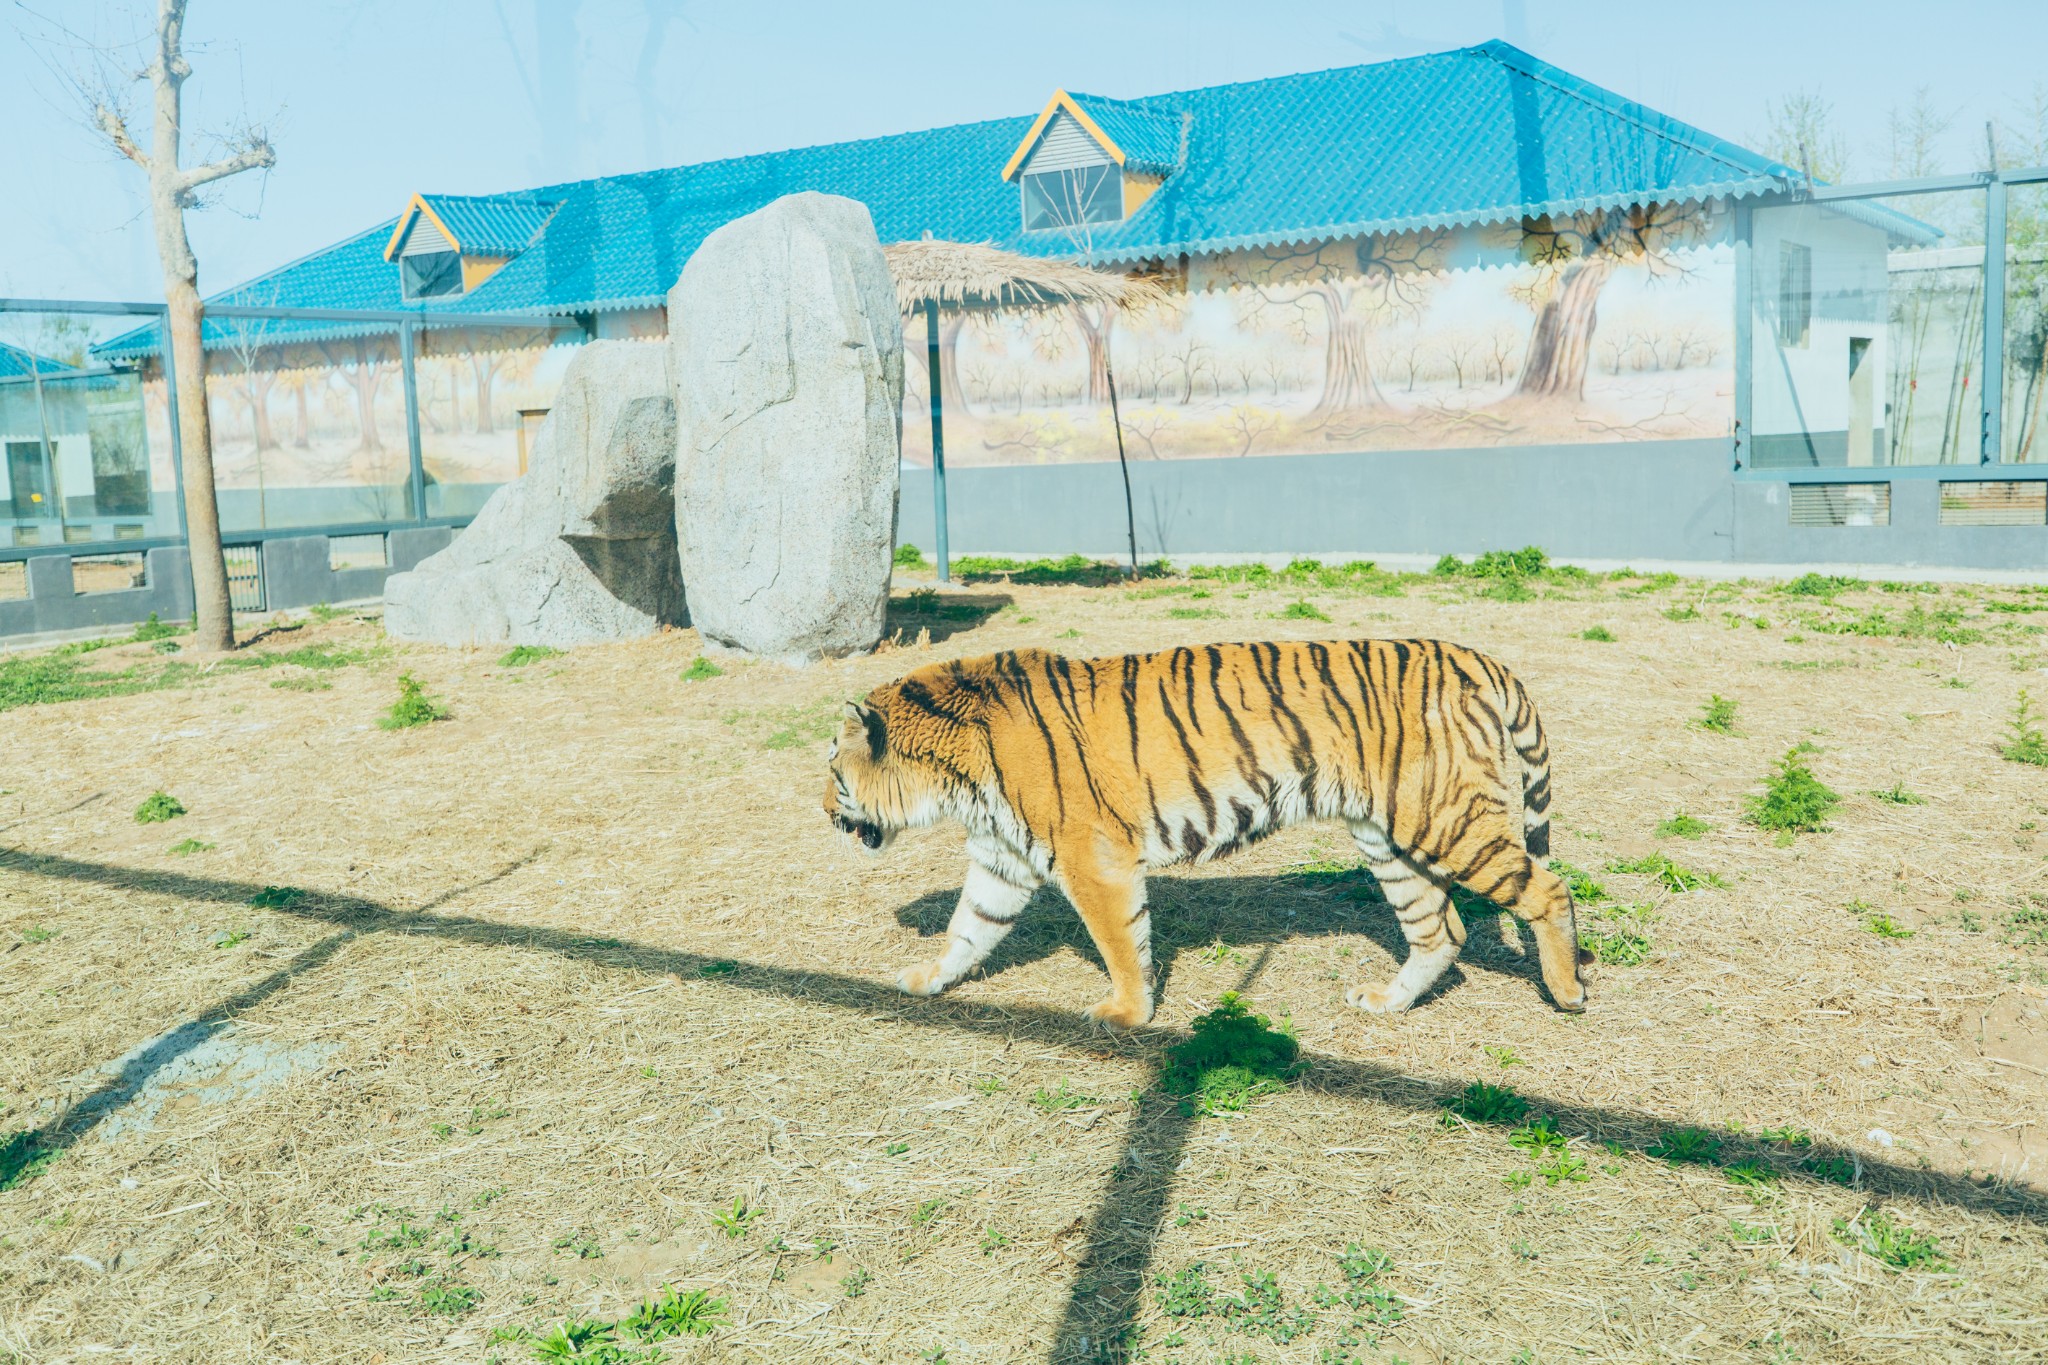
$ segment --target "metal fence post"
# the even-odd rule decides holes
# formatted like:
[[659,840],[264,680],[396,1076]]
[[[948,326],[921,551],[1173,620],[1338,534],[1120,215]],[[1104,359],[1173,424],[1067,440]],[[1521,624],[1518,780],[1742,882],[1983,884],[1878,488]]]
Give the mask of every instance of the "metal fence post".
[[2005,264],[2007,240],[2007,185],[1994,172],[1986,187],[1986,236],[1984,269],[1983,348],[1983,371],[1979,397],[1982,405],[1982,442],[1979,462],[1989,464],[2003,459],[2002,426],[2002,403],[2004,372],[2005,290]]
[[415,324],[409,320],[400,324],[399,333],[403,390],[410,471],[410,483],[413,520],[423,523],[427,518],[427,505],[421,442],[415,363]]

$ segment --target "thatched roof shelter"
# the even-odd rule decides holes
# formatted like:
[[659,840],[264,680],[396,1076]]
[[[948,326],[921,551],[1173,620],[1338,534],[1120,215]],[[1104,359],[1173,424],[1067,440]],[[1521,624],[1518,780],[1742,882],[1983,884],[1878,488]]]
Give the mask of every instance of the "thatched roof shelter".
[[936,301],[941,309],[993,309],[1051,307],[1072,303],[1113,305],[1128,311],[1164,301],[1167,292],[1155,281],[1108,272],[1065,261],[1027,256],[983,244],[926,239],[891,243],[882,247],[904,313],[911,314]]

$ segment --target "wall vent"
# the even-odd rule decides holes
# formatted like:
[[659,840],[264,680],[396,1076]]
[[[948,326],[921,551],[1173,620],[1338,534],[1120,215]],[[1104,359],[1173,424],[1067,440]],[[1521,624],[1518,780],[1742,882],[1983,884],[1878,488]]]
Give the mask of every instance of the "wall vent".
[[1940,492],[1939,524],[1946,526],[2048,526],[2048,481],[2008,481],[1942,482]]
[[1790,524],[1797,527],[1886,526],[1890,524],[1891,484],[1882,482],[1859,483],[1811,483],[1790,485]]

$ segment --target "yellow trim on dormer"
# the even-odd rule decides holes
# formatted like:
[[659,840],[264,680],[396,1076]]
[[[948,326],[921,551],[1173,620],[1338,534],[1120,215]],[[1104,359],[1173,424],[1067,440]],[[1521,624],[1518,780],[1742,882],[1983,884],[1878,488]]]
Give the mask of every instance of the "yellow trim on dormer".
[[388,262],[392,261],[416,214],[424,213],[443,234],[454,248],[459,252],[460,244],[446,225],[425,201],[422,195],[415,193],[398,221],[383,253],[383,258]]
[[1112,158],[1120,168],[1125,164],[1126,154],[1073,99],[1064,89],[1057,89],[1014,152],[1002,171],[1002,180],[1011,180],[1034,146],[1055,113],[1064,108]]

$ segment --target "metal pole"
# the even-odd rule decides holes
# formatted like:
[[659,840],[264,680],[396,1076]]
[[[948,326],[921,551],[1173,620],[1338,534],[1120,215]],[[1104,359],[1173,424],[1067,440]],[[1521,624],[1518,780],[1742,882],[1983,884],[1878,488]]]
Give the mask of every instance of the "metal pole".
[[1112,368],[1105,350],[1105,374],[1110,402],[1125,496],[1132,580],[1136,581],[1140,576],[1139,562],[1135,536],[1135,524],[1131,484],[1118,406],[1118,401]]
[[2007,226],[2007,185],[1994,176],[1986,186],[1986,239],[1984,268],[1983,351],[1983,374],[1979,392],[1982,409],[1982,440],[1979,463],[1993,463],[2003,459],[2002,414],[2006,290],[2005,273]]
[[399,333],[402,379],[410,471],[411,502],[414,522],[424,523],[427,518],[427,505],[418,408],[415,366],[415,323],[408,321],[400,324]]
[[1754,316],[1753,207],[1739,201],[1734,208],[1733,238],[1735,276],[1733,469],[1742,469],[1752,453],[1744,448],[1746,442],[1752,440],[1752,383],[1754,336]]
[[167,308],[162,308],[159,313],[162,344],[160,350],[166,392],[167,414],[174,479],[173,498],[177,512],[178,538],[189,546],[189,532],[183,488],[182,447],[179,404],[177,394],[177,373]]
[[939,334],[938,307],[936,300],[927,300],[925,304],[929,379],[937,577],[940,583],[950,582],[946,484],[945,477],[941,388],[941,360]]

